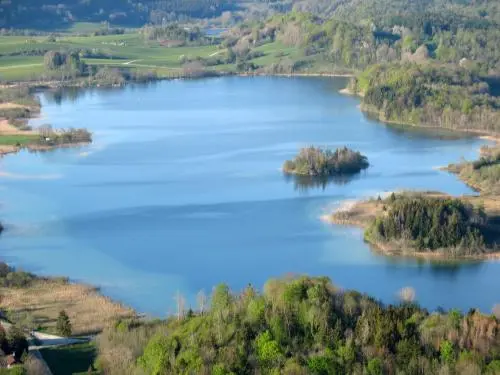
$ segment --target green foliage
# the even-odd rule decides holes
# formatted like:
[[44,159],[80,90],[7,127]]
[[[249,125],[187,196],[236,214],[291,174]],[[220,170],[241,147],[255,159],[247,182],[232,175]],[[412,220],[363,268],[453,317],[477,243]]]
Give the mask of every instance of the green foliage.
[[[239,295],[231,295],[223,283],[214,290],[215,308],[181,319],[174,317],[155,325],[136,325],[124,331],[117,328],[105,334],[105,341],[117,336],[121,339],[112,346],[100,342],[100,361],[105,374],[142,373],[158,375],[169,374],[290,374],[357,374],[378,375],[392,373],[439,375],[445,368],[453,373],[467,373],[462,369],[478,368],[482,371],[495,368],[500,350],[500,324],[496,318],[472,312],[465,316],[456,312],[431,314],[414,304],[391,305],[385,306],[367,296],[351,291],[336,290],[326,278],[299,277],[294,279],[272,280],[266,283],[263,295],[250,288]],[[121,361],[109,360],[116,352],[117,347],[133,356],[125,367],[121,367]],[[148,330],[152,334],[138,340],[138,333]]]
[[161,333],[152,338],[144,350],[144,354],[140,357],[139,362],[140,366],[149,374],[154,375],[169,374],[168,370],[170,367],[169,358],[171,355],[175,356],[180,349],[178,340],[174,337],[168,337]]
[[311,146],[307,148],[302,148],[297,156],[292,160],[287,160],[283,166],[283,171],[287,173],[291,173],[299,175],[316,176],[331,176],[356,173],[369,166],[367,158],[360,153],[352,150],[345,147],[337,149],[334,151],[327,149],[318,148]]
[[87,67],[85,63],[80,60],[80,55],[76,51],[70,52],[48,51],[44,57],[44,63],[45,69],[53,75],[57,72],[60,72],[63,79],[67,77],[75,78],[86,73]]
[[274,340],[273,340],[269,331],[265,331],[258,336],[255,340],[256,350],[257,356],[262,367],[267,368],[278,367],[283,360],[283,356],[281,352],[279,344]]
[[441,343],[440,348],[440,357],[442,362],[450,364],[454,362],[455,358],[454,348],[453,347],[452,343],[447,340],[445,340]]
[[58,334],[64,337],[68,337],[71,336],[72,332],[72,328],[70,320],[67,314],[64,310],[60,310],[58,318],[56,324],[56,330]]
[[9,287],[20,288],[29,286],[36,278],[36,276],[30,273],[21,270],[17,270],[14,268],[7,265],[6,263],[0,262],[0,284],[4,287]]
[[378,358],[374,358],[368,362],[366,370],[368,375],[383,375],[383,368],[382,361]]
[[422,251],[432,251],[445,248],[450,254],[470,255],[484,252],[486,250],[484,237],[482,231],[485,220],[484,213],[473,209],[473,207],[457,199],[449,199],[418,197],[409,197],[402,195],[397,198],[392,196],[388,199],[389,209],[371,223],[364,234],[368,240],[385,242],[396,241],[404,241],[404,246]]
[[73,144],[84,143],[88,143],[92,142],[92,134],[87,130],[83,128],[77,129],[72,128],[66,129],[53,130],[50,125],[48,125],[39,127],[38,131],[40,135],[37,143],[41,145],[52,146]]
[[465,130],[480,130],[490,132],[500,132],[500,99],[490,94],[490,85],[475,73],[462,67],[442,66],[432,64],[428,65],[408,64],[389,64],[372,66],[359,76],[351,86],[356,91],[364,93],[363,108],[368,111],[374,112],[384,121],[416,125],[423,125]]
[[496,194],[500,193],[500,148],[496,147],[486,147],[482,149],[482,155],[480,159],[472,162],[468,162],[457,165],[450,165],[448,169],[452,172],[456,173],[469,185],[485,194]]

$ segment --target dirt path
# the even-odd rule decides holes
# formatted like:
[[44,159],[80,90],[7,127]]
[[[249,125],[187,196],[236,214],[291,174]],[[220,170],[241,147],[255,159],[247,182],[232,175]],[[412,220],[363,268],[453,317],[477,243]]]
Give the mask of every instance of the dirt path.
[[132,60],[127,62],[122,63],[122,65],[129,65],[139,61],[143,61],[140,59],[136,60]]
[[28,108],[27,106],[14,103],[6,102],[4,103],[0,103],[0,110],[8,109],[21,108]]
[[88,340],[63,337],[35,331],[33,331],[30,335],[37,339],[40,343],[39,345],[30,347],[30,350],[37,350],[49,347],[56,346],[63,346],[77,344],[82,343],[88,341]]
[[42,66],[44,64],[38,63],[34,64],[30,64],[18,65],[12,65],[0,67],[0,70],[7,70],[19,68],[30,67],[38,66]]

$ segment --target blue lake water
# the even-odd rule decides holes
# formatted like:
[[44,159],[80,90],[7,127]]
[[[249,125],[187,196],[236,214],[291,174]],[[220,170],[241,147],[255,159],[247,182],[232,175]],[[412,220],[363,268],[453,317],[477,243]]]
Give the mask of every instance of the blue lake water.
[[[403,188],[439,190],[453,194],[473,193],[454,176],[435,168],[463,158],[474,159],[483,141],[476,139],[451,139],[391,128],[366,118],[358,109],[358,99],[337,94],[347,81],[340,79],[300,78],[249,78],[227,77],[207,80],[168,81],[146,86],[132,86],[118,90],[91,90],[61,97],[48,93],[41,94],[42,117],[33,121],[34,126],[49,122],[56,127],[88,127],[94,134],[94,143],[87,147],[43,153],[23,152],[0,159],[0,217],[7,227],[0,240],[0,257],[22,268],[46,275],[68,275],[71,279],[101,286],[104,293],[147,313],[161,316],[173,311],[175,292],[180,291],[191,299],[201,288],[209,293],[213,285],[225,281],[236,291],[251,283],[259,287],[269,278],[291,273],[328,276],[339,286],[367,292],[386,302],[395,301],[398,289],[408,286],[414,287],[419,302],[428,308],[477,307],[487,312],[499,301],[500,263],[490,262],[456,265],[435,264],[414,260],[389,258],[373,253],[363,241],[360,229],[326,224],[319,219],[345,199],[354,199]],[[367,155],[373,166],[350,181],[337,181],[322,187],[308,189],[283,176],[280,169],[284,160],[292,157],[300,147],[312,144],[334,147],[347,145]]]

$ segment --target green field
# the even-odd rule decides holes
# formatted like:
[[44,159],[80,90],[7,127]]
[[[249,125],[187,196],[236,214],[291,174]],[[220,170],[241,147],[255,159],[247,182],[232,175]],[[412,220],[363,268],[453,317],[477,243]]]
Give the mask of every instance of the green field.
[[109,58],[84,58],[85,63],[92,65],[134,68],[157,71],[160,76],[169,74],[181,68],[181,57],[192,58],[198,57],[207,58],[219,51],[218,46],[213,45],[205,46],[194,46],[167,48],[156,42],[146,42],[139,33],[131,34],[99,36],[68,36],[58,37],[55,42],[50,40],[46,37],[30,37],[8,36],[0,37],[0,79],[9,81],[22,80],[32,80],[40,76],[44,72],[43,56],[46,51],[53,50],[89,50],[111,57]]
[[91,342],[88,343],[71,345],[69,346],[41,349],[40,352],[54,375],[63,375],[86,374],[89,368],[95,359],[96,353],[95,343]]
[[21,135],[0,135],[0,145],[19,145],[24,146],[29,144],[33,144],[35,142],[39,139],[39,136],[35,134],[23,134]]
[[[199,57],[207,59],[223,53],[221,47],[216,45],[175,47],[166,47],[155,41],[146,41],[139,32],[120,35],[88,36],[65,35],[57,37],[55,41],[46,37],[32,37],[6,36],[0,37],[0,80],[8,81],[25,80],[34,80],[41,77],[44,71],[43,56],[48,50],[82,50],[91,51],[95,56],[102,55],[98,58],[82,58],[88,65],[128,68],[146,71],[155,71],[159,77],[166,77],[178,74],[182,68],[181,58],[193,59]],[[265,55],[250,60],[258,66],[267,66],[273,63],[278,63],[286,59],[296,61],[304,58],[302,50],[297,47],[288,47],[279,42],[272,42],[253,49]],[[209,67],[217,71],[234,71],[236,66],[223,64]]]

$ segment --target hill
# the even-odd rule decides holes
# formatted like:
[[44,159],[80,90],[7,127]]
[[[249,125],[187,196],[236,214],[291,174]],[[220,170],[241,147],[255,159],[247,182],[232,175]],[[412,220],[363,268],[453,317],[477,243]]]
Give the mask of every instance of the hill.
[[233,0],[146,0],[142,1],[134,0],[90,0],[86,1],[74,0],[11,0],[0,2],[0,28],[24,28],[53,29],[69,27],[73,23],[77,21],[100,22],[108,22],[119,25],[136,26],[141,26],[148,22],[160,23],[168,21],[190,18],[208,18],[220,15],[223,11],[234,9]]

